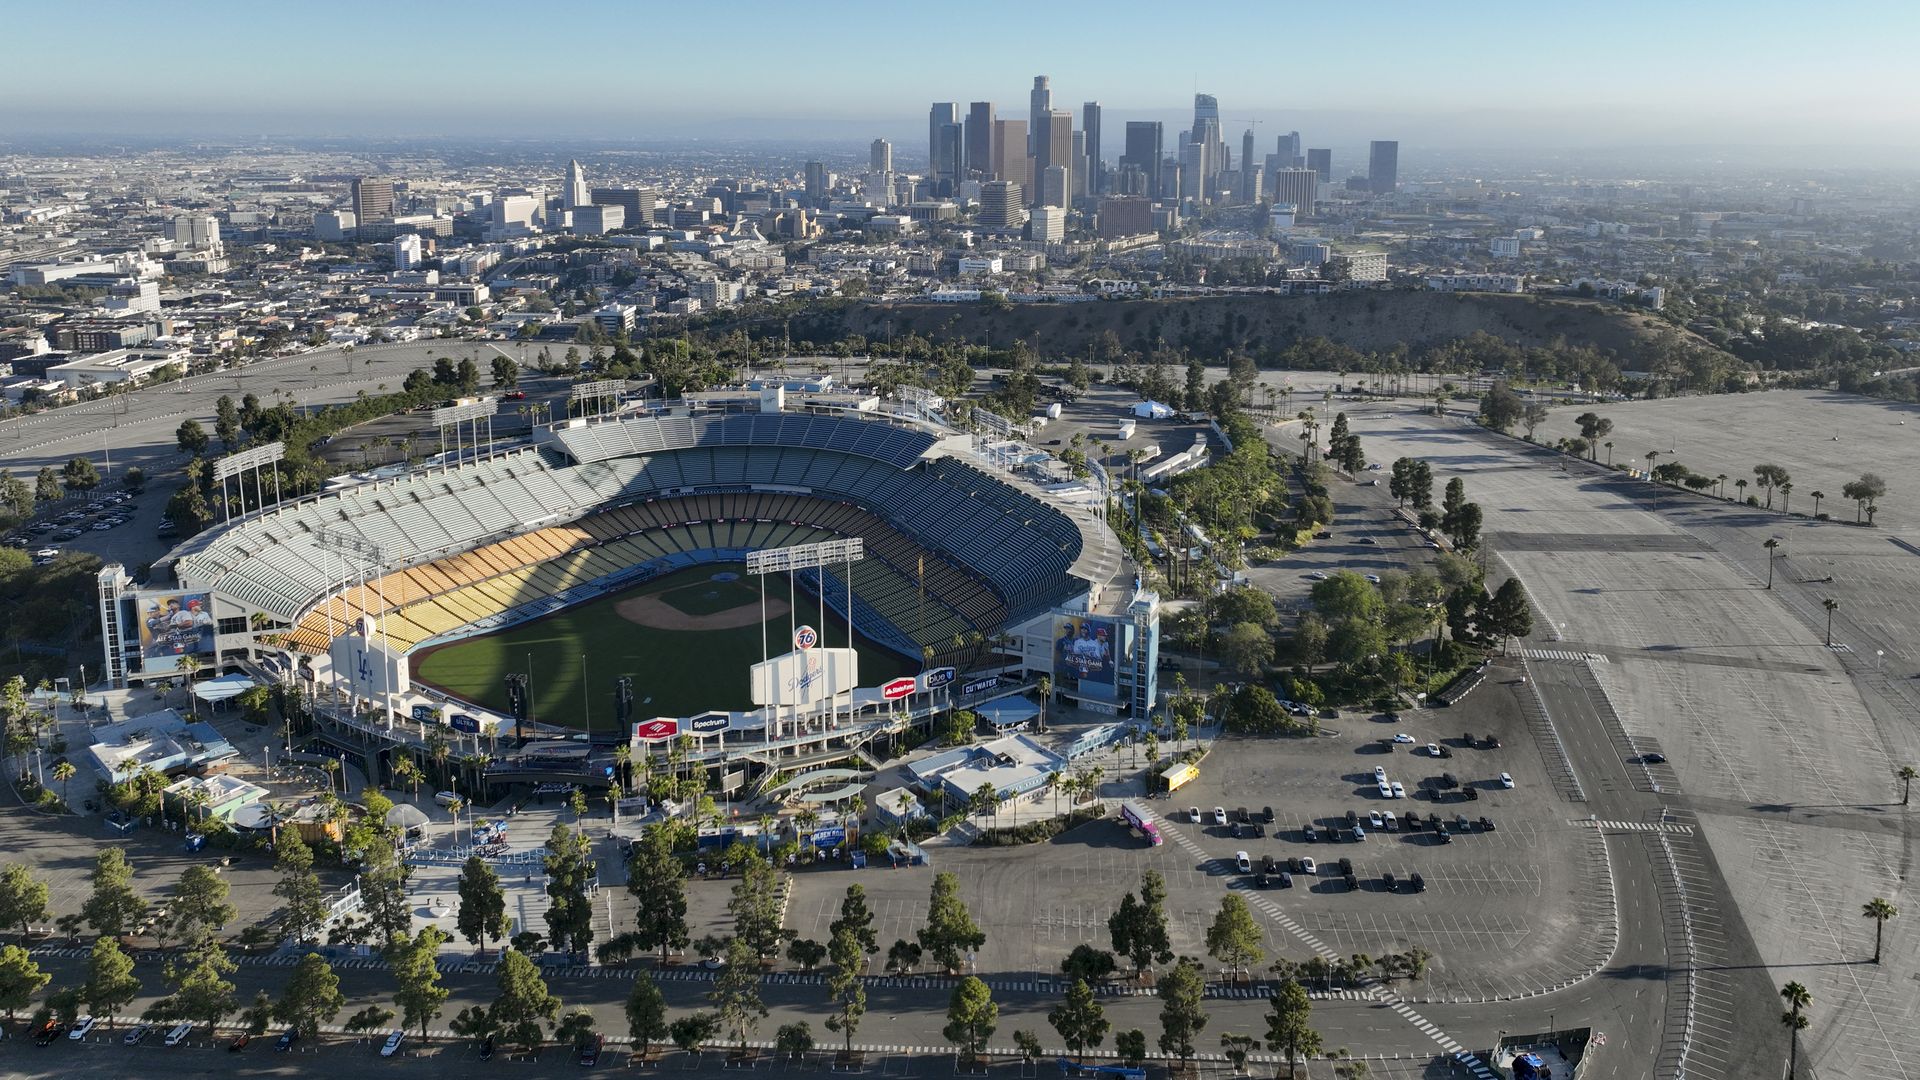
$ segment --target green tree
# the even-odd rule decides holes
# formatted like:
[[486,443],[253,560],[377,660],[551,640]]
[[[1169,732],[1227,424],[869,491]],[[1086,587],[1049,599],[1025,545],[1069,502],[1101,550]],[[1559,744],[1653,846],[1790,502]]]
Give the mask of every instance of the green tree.
[[1779,992],[1790,1008],[1781,1016],[1781,1023],[1789,1030],[1790,1052],[1788,1080],[1794,1080],[1797,1070],[1797,1048],[1799,1033],[1809,1025],[1809,1019],[1804,1013],[1811,1003],[1811,994],[1804,985],[1794,981],[1784,985]]
[[1221,637],[1220,656],[1234,671],[1249,677],[1257,677],[1273,659],[1274,647],[1271,635],[1261,626],[1252,622],[1242,622],[1234,625]]
[[1867,522],[1871,523],[1874,513],[1877,508],[1877,500],[1887,492],[1887,483],[1875,473],[1863,473],[1857,480],[1846,483],[1842,490],[1843,497],[1856,501],[1856,522],[1864,514]]
[[257,991],[252,1003],[240,1013],[242,1029],[254,1037],[264,1034],[274,1020],[275,1004],[268,991],[262,989]]
[[36,476],[34,491],[36,502],[41,503],[57,502],[65,495],[61,485],[59,473],[51,466],[45,466],[40,469]]
[[649,828],[634,846],[628,862],[627,890],[637,905],[636,943],[641,949],[658,950],[663,965],[671,950],[684,949],[690,941],[685,890],[686,868],[673,852],[670,831],[662,827]]
[[396,1015],[394,1011],[379,1005],[369,1005],[353,1013],[342,1026],[348,1033],[363,1034],[384,1029],[392,1022]]
[[92,1013],[105,1019],[110,1028],[114,1016],[137,996],[142,984],[134,974],[133,960],[121,947],[117,938],[104,935],[95,941],[87,962],[87,975],[82,990],[84,1000]]
[[1307,992],[1296,980],[1289,978],[1283,981],[1271,998],[1267,1021],[1266,1045],[1269,1050],[1283,1055],[1292,1076],[1300,1059],[1316,1056],[1321,1051],[1321,1037],[1310,1025],[1312,1006]]
[[734,1035],[743,1051],[753,1027],[768,1015],[768,1009],[759,994],[760,976],[758,955],[750,944],[738,936],[728,941],[723,965],[708,996],[723,1027]]
[[727,908],[735,920],[734,933],[759,957],[778,955],[781,943],[789,936],[781,924],[783,909],[778,871],[766,860],[750,854],[739,862],[740,876],[733,889]]
[[827,1030],[843,1034],[845,1042],[844,1055],[851,1056],[851,1041],[866,1010],[867,998],[859,973],[866,954],[856,926],[843,920],[836,925],[828,946],[828,955],[835,969],[828,980],[828,998],[834,1012],[826,1021]]
[[556,1022],[561,1006],[561,1000],[553,995],[531,959],[517,949],[502,952],[496,980],[496,997],[490,1011],[501,1039],[530,1053],[545,1041],[545,1026]]
[[634,1042],[636,1059],[645,1062],[652,1044],[666,1039],[670,1032],[664,995],[650,977],[642,972],[635,974],[633,987],[624,1005],[630,1035]]
[[843,928],[851,930],[863,954],[870,955],[878,952],[877,936],[873,928],[874,916],[868,904],[863,886],[855,884],[848,887],[842,901],[839,917],[830,925],[830,934],[839,934]]
[[500,941],[511,935],[512,923],[506,911],[505,897],[498,875],[487,861],[477,855],[469,858],[463,866],[457,886],[459,905],[455,926],[463,938],[471,944],[484,949],[486,940]]
[[210,936],[219,932],[235,917],[237,910],[228,900],[230,888],[225,879],[210,866],[195,863],[183,871],[175,892],[169,920],[171,936],[184,940],[192,940],[202,934]]
[[887,955],[886,970],[891,973],[902,974],[909,974],[918,968],[924,952],[919,944],[899,938],[889,949]]
[[493,387],[498,390],[511,390],[517,387],[519,367],[515,361],[505,355],[495,355],[491,361],[491,375]]
[[323,886],[313,868],[313,854],[295,830],[281,830],[277,836],[276,869],[280,878],[271,891],[284,903],[281,930],[283,939],[301,942],[314,940],[328,916],[328,906]]
[[1263,937],[1261,929],[1254,920],[1244,900],[1235,893],[1227,893],[1222,899],[1220,908],[1206,935],[1206,943],[1209,955],[1230,969],[1239,969],[1244,973],[1250,965],[1259,963],[1265,954],[1261,944]]
[[441,984],[441,974],[437,961],[440,946],[452,938],[432,925],[420,929],[412,939],[404,939],[392,952],[389,961],[397,986],[394,1003],[400,1007],[403,1028],[418,1027],[423,1043],[429,1039],[429,1023],[440,1015],[450,991]]
[[595,867],[591,857],[591,846],[584,834],[556,822],[547,842],[543,863],[548,879],[546,887],[549,903],[545,916],[552,948],[556,951],[583,954],[589,950],[594,936],[593,913],[588,891],[595,878]]
[[98,486],[101,480],[97,470],[88,457],[83,456],[70,459],[63,467],[61,473],[62,482],[67,490],[77,492],[90,490]]
[[987,985],[976,977],[968,976],[957,985],[951,995],[943,1034],[947,1041],[958,1046],[962,1061],[971,1061],[977,1057],[997,1026],[998,1008]]
[[1144,1064],[1148,1049],[1147,1039],[1144,1031],[1137,1029],[1131,1029],[1115,1034],[1115,1048],[1122,1061],[1130,1067],[1137,1068]]
[[180,424],[176,432],[176,443],[179,450],[191,457],[203,456],[209,444],[209,437],[197,420],[189,418]]
[[789,1060],[798,1062],[814,1048],[815,1043],[809,1024],[804,1021],[781,1025],[776,1034],[775,1047],[777,1052],[786,1056]]
[[710,1042],[718,1034],[720,1027],[718,1018],[710,1013],[698,1013],[676,1019],[670,1025],[670,1038],[683,1052],[697,1053],[704,1044]]
[[328,962],[316,952],[301,957],[273,1010],[274,1019],[295,1029],[302,1038],[314,1038],[323,1025],[331,1023],[345,1005],[345,997],[340,991],[338,978]]
[[810,939],[797,937],[789,942],[786,955],[790,961],[799,965],[805,972],[811,972],[827,957],[828,947]]
[[1088,943],[1083,942],[1077,945],[1061,963],[1062,971],[1070,981],[1082,981],[1097,985],[1111,975],[1116,968],[1114,953],[1099,949]]
[[950,974],[957,972],[964,961],[964,952],[984,947],[986,936],[972,920],[969,910],[959,895],[959,880],[952,872],[938,872],[933,882],[926,925],[916,935],[926,954]]
[[1049,1012],[1048,1021],[1060,1035],[1074,1056],[1078,1057],[1088,1050],[1098,1048],[1111,1026],[1087,981],[1077,979],[1069,989],[1064,1003]]
[[1506,651],[1508,641],[1515,638],[1523,638],[1532,633],[1533,627],[1531,608],[1523,587],[1516,576],[1504,582],[1486,605],[1481,622],[1482,627],[1500,637],[1503,655]]
[[1310,599],[1315,611],[1330,623],[1353,619],[1376,622],[1383,614],[1385,605],[1377,587],[1358,573],[1343,570],[1315,583],[1310,590]]
[[51,980],[51,975],[42,970],[26,949],[16,945],[0,946],[0,1007],[5,1008],[8,1021],[13,1022],[17,1010],[28,1007],[39,993]]
[[1160,1017],[1162,1032],[1158,1040],[1158,1046],[1162,1052],[1179,1058],[1183,1064],[1195,1054],[1197,1037],[1209,1021],[1204,1008],[1204,983],[1198,964],[1184,956],[1159,982],[1159,992],[1162,1003]]
[[1882,957],[1882,946],[1884,926],[1887,921],[1897,916],[1899,910],[1887,900],[1876,897],[1862,906],[1862,916],[1874,921],[1876,929],[1875,951],[1871,963],[1880,964]]
[[18,927],[23,941],[27,938],[32,923],[45,921],[50,917],[49,890],[46,883],[37,878],[30,867],[21,863],[8,863],[0,873],[0,926]]
[[132,870],[123,849],[111,847],[102,850],[96,857],[89,879],[93,890],[81,909],[86,924],[103,936],[117,937],[130,932],[140,924],[147,911],[147,903],[134,888]]
[[167,974],[174,991],[165,1002],[169,1016],[206,1023],[211,1033],[224,1018],[236,1010],[235,986],[228,978],[235,970],[235,965],[218,943],[209,938],[202,938],[177,961],[168,964]]
[[0,471],[0,509],[19,518],[26,518],[34,512],[34,493],[32,487],[23,480],[13,475],[12,470]]

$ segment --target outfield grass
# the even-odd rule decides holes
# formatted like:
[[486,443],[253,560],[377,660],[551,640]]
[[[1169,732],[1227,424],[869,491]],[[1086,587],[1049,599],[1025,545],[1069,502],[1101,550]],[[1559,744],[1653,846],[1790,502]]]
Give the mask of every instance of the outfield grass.
[[[689,614],[707,614],[735,607],[743,597],[758,603],[758,590],[750,584],[711,582],[713,573],[744,570],[736,564],[691,568],[622,592],[605,596],[529,623],[447,645],[414,658],[414,678],[504,714],[508,706],[502,677],[509,672],[530,672],[534,719],[547,724],[604,730],[613,718],[613,681],[622,675],[633,678],[635,720],[659,716],[685,716],[712,709],[748,709],[748,667],[762,658],[762,623],[714,631],[667,631],[638,626],[615,611],[620,600],[649,593]],[[869,687],[919,668],[898,655],[863,640],[859,642],[861,683]],[[776,655],[789,649],[790,619],[783,615],[764,624],[769,650]],[[825,637],[835,647],[844,644],[845,623],[829,611]],[[802,621],[818,626],[818,611],[802,595]],[[705,596],[716,589],[735,598],[725,604]]]

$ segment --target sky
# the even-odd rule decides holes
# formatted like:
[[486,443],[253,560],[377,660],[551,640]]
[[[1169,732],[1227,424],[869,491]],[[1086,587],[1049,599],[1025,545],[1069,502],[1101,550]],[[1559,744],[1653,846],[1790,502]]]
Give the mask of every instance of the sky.
[[1909,58],[1920,33],[1920,3],[1855,0],[1786,3],[1773,0],[1616,0],[1596,6],[1485,0],[1466,5],[1400,0],[1183,4],[1133,2],[804,3],[569,0],[564,6],[486,1],[93,0],[81,6],[0,0],[0,23],[12,43],[0,134],[542,136],[654,139],[709,138],[896,139],[907,162],[922,148],[929,102],[995,100],[1002,115],[1024,117],[1033,75],[1050,75],[1057,108],[1102,101],[1113,158],[1125,119],[1165,119],[1181,130],[1196,89],[1217,95],[1229,139],[1257,120],[1259,141],[1296,129],[1313,145],[1360,147],[1370,138],[1398,138],[1404,146],[1591,148],[1611,146],[1880,147],[1920,155],[1920,66]]

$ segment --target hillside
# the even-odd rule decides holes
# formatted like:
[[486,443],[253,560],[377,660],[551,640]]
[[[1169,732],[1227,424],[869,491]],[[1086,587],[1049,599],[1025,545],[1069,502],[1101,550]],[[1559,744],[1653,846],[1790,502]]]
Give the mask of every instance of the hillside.
[[854,302],[840,307],[814,310],[792,319],[793,336],[822,342],[856,334],[876,339],[909,334],[998,346],[1022,339],[1051,356],[1083,351],[1106,332],[1113,331],[1124,348],[1146,351],[1160,345],[1212,355],[1234,347],[1258,355],[1316,336],[1363,351],[1382,350],[1403,343],[1414,352],[1483,331],[1521,347],[1545,346],[1557,338],[1616,355],[1626,368],[1640,348],[1662,333],[1675,333],[1688,343],[1710,348],[1704,340],[1646,315],[1603,302],[1514,295],[1384,291],[1295,297],[1244,295],[1063,304],[1012,305]]

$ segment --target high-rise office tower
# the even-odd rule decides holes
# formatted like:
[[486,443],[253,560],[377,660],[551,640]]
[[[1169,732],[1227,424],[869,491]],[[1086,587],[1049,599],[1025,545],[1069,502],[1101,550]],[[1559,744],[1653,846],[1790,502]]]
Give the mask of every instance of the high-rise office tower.
[[806,196],[810,204],[816,207],[824,206],[827,200],[828,185],[827,172],[822,161],[808,161],[805,165],[805,186]]
[[1314,170],[1319,174],[1320,182],[1324,184],[1331,183],[1331,148],[1309,148],[1306,152],[1306,166]]
[[1026,121],[1014,120],[995,120],[991,154],[992,170],[996,179],[1012,182],[1020,186],[1022,193],[1031,182],[1028,130]]
[[1178,196],[1183,199],[1192,199],[1197,202],[1205,200],[1211,187],[1208,178],[1211,174],[1208,158],[1209,145],[1195,138],[1179,146],[1180,182]]
[[651,189],[639,188],[601,188],[591,190],[592,202],[596,205],[620,206],[624,209],[623,222],[626,227],[645,227],[653,223],[659,194]]
[[958,104],[953,102],[936,102],[931,106],[929,114],[929,152],[928,179],[937,186],[943,181],[951,182],[957,178],[959,134],[949,134],[946,128],[960,129],[960,114]]
[[870,160],[869,171],[873,173],[889,173],[893,171],[892,148],[891,143],[884,139],[874,139],[870,145]]
[[[991,180],[982,185],[981,208],[977,220],[983,227],[1002,229],[1019,227],[1024,221],[1027,215],[1022,207],[1024,199],[1020,184],[1007,180]],[[1016,125],[1024,126],[1022,122],[1014,121]]]
[[393,221],[395,200],[394,183],[390,178],[360,177],[352,181],[351,189],[352,209],[359,224]]
[[1049,76],[1035,76],[1030,96],[1030,112],[1028,132],[1028,155],[1037,158],[1039,154],[1035,143],[1041,130],[1043,117],[1052,110],[1052,101]]
[[1102,149],[1102,108],[1099,102],[1084,102],[1082,109],[1082,129],[1085,133],[1086,189],[1089,195],[1097,195],[1105,191]]
[[1375,193],[1391,193],[1397,190],[1397,169],[1398,141],[1376,141],[1370,143],[1368,180],[1370,190]]
[[[1066,190],[1071,191],[1073,114],[1066,110],[1049,110],[1043,117],[1043,129],[1033,135],[1034,151],[1034,175],[1044,181],[1046,170],[1056,166],[1068,170],[1069,182]],[[1067,205],[1063,202],[1048,205]]]
[[1308,168],[1292,169],[1283,167],[1273,174],[1271,185],[1275,205],[1288,204],[1296,205],[1299,217],[1313,215],[1321,175],[1316,170]]
[[1278,136],[1276,150],[1281,167],[1301,167],[1304,163],[1301,136],[1296,130]]
[[565,200],[564,207],[570,210],[578,207],[592,205],[591,193],[583,167],[577,160],[570,160],[567,170],[567,177],[564,195]]
[[1072,195],[1075,199],[1084,198],[1090,194],[1087,161],[1085,132],[1076,130],[1071,133],[1071,183]]
[[1241,203],[1252,203],[1258,201],[1260,195],[1258,177],[1260,170],[1255,161],[1255,138],[1253,130],[1249,127],[1243,134],[1241,153],[1240,174],[1236,187],[1237,201]]
[[963,176],[990,179],[996,174],[992,149],[995,107],[993,102],[971,102],[965,122]]
[[1158,121],[1130,121],[1125,124],[1124,152],[1120,160],[1122,166],[1135,168],[1144,181],[1142,190],[1127,194],[1142,194],[1151,198],[1159,195],[1158,175],[1164,154],[1163,137],[1163,124]]
[[1197,93],[1195,97],[1194,122],[1190,137],[1191,142],[1204,148],[1198,162],[1205,173],[1196,188],[1200,193],[1196,198],[1207,198],[1217,187],[1217,174],[1227,166],[1225,144],[1220,123],[1217,99],[1214,95]]
[[1070,169],[1064,165],[1049,165],[1041,173],[1040,185],[1041,191],[1035,202],[1036,207],[1053,207],[1064,208],[1070,204]]

